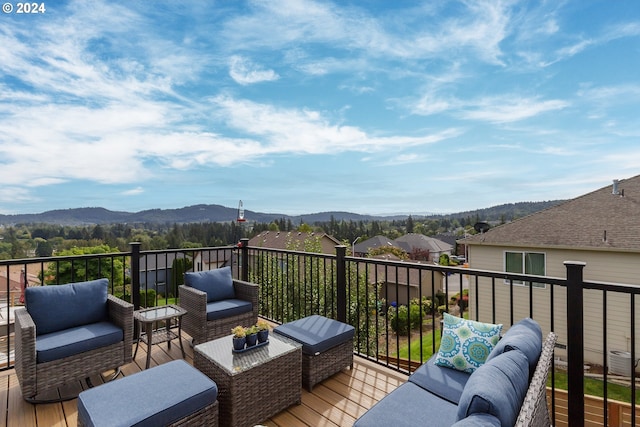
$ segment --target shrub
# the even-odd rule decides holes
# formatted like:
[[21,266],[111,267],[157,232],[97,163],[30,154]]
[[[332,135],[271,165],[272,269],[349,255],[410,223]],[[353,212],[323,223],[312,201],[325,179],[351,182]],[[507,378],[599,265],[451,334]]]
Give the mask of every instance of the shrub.
[[[400,335],[408,335],[409,331],[408,327],[413,330],[421,326],[424,317],[424,313],[420,304],[411,303],[409,308],[405,305],[400,305],[397,307],[389,307],[387,314],[388,321],[393,331]],[[409,320],[409,324],[408,326],[407,320]]]

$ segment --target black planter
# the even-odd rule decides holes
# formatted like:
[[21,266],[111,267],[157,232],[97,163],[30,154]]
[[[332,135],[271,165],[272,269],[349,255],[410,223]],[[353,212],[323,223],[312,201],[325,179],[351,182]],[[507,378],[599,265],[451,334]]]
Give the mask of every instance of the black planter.
[[233,346],[234,350],[243,350],[245,346],[246,342],[246,337],[240,337],[242,338],[234,337],[233,340]]
[[263,343],[261,342],[266,342],[268,339],[269,330],[260,330],[258,333],[258,342]]
[[258,336],[258,334],[251,334],[246,336],[246,341],[247,347],[251,347],[255,345],[256,345]]

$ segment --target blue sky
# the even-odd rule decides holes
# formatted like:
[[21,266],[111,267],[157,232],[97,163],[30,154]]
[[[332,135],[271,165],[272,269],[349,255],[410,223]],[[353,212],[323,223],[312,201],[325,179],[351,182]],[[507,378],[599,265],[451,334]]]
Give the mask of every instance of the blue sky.
[[603,1],[322,1],[294,0],[232,1],[48,1],[42,14],[0,13],[0,213],[35,213],[53,209],[97,206],[122,211],[180,207],[204,203],[236,207],[241,198],[247,210],[293,214],[338,210],[372,214],[405,213],[417,214],[458,212],[513,202],[572,198],[640,173],[640,4],[637,0]]

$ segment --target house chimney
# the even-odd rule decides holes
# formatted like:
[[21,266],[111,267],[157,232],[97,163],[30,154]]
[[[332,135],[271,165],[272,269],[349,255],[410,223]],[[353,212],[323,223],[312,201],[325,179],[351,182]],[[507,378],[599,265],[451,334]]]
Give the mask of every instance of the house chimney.
[[614,179],[613,182],[612,194],[615,195],[619,195],[620,193],[618,187],[619,180],[618,179]]

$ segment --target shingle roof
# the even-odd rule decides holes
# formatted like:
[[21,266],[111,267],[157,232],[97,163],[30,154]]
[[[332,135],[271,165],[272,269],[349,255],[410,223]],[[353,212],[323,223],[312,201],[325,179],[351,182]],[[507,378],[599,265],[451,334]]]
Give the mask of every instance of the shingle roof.
[[378,235],[359,243],[354,246],[354,253],[366,253],[370,250],[382,246],[396,246],[394,242],[390,239],[382,235]]
[[413,248],[428,250],[435,253],[446,252],[452,250],[452,245],[437,239],[416,233],[409,233],[394,240],[398,246],[407,252],[412,252]]
[[460,241],[467,244],[506,245],[611,250],[640,251],[640,175],[620,181],[618,185],[619,194],[612,194],[613,186],[609,185],[600,189],[512,222],[498,226],[482,234],[475,235]]
[[288,250],[304,250],[306,241],[310,239],[317,238],[321,239],[323,249],[323,253],[334,253],[334,245],[341,245],[340,241],[325,233],[290,232],[270,231],[265,231],[250,239],[249,246],[261,247]]

